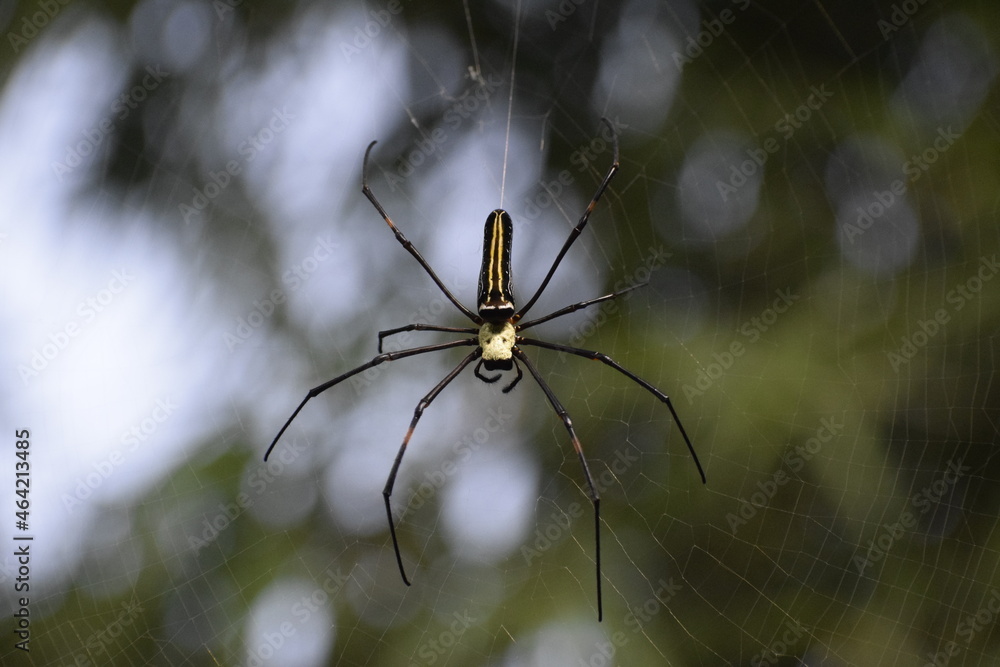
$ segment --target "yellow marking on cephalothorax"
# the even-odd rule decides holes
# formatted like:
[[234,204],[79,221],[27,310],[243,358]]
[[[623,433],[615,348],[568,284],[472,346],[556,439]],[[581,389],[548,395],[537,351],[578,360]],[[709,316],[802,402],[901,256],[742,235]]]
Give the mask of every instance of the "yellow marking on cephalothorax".
[[485,322],[481,327],[479,333],[479,344],[482,349],[482,359],[487,362],[496,361],[505,361],[512,358],[512,349],[515,343],[516,337],[514,326],[508,322],[495,323]]

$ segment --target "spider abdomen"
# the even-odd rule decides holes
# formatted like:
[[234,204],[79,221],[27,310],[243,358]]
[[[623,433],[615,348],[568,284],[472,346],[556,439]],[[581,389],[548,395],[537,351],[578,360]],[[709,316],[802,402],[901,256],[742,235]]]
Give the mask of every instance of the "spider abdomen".
[[510,265],[513,226],[509,214],[500,208],[490,213],[485,225],[483,258],[479,284],[478,308],[479,314],[486,321],[501,322],[513,316],[515,310]]

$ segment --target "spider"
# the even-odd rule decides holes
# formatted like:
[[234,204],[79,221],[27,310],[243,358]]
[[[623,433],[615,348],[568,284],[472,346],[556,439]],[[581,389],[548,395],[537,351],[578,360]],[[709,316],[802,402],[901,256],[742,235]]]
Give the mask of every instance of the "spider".
[[[450,372],[419,401],[395,459],[383,491],[386,513],[397,562],[403,583],[410,585],[403,565],[391,509],[390,499],[404,453],[423,411],[462,370],[475,360],[474,375],[485,383],[496,383],[505,371],[515,370],[516,376],[501,391],[506,394],[523,378],[521,364],[528,370],[563,423],[582,466],[588,494],[594,509],[596,584],[599,622],[603,617],[600,542],[600,498],[569,414],[520,347],[524,345],[567,353],[602,362],[623,374],[667,405],[705,484],[706,476],[692,444],[668,396],[602,353],[525,337],[521,333],[537,325],[614,298],[643,285],[639,284],[599,297],[570,305],[533,320],[521,322],[545,289],[564,256],[587,224],[590,215],[619,168],[618,139],[610,122],[602,117],[602,122],[612,131],[613,161],[585,211],[569,235],[534,295],[520,308],[516,307],[512,288],[511,263],[512,220],[504,209],[492,210],[485,223],[483,256],[478,287],[478,313],[472,312],[451,293],[420,253],[395,225],[368,185],[368,164],[371,151],[377,141],[372,141],[365,152],[362,171],[362,191],[388,225],[403,248],[412,255],[446,297],[476,327],[451,327],[420,323],[413,323],[378,333],[378,355],[361,365],[311,389],[278,432],[264,456],[265,462],[277,442],[308,401],[354,375],[388,361],[465,346],[475,348]],[[472,335],[458,340],[382,353],[383,342],[386,337],[410,331],[446,332]]]

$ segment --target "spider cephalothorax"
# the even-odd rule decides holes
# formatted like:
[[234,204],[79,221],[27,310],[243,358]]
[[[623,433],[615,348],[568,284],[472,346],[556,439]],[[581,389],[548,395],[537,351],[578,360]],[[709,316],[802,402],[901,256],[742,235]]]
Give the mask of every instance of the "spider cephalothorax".
[[479,331],[478,338],[483,364],[486,370],[511,370],[513,362],[513,355],[512,350],[516,341],[515,328],[508,320],[498,323],[484,322]]
[[[511,391],[523,377],[519,362],[526,367],[563,423],[582,466],[589,496],[594,508],[598,619],[602,618],[599,497],[580,443],[568,414],[534,365],[518,346],[526,345],[563,352],[602,362],[634,381],[667,405],[704,482],[705,475],[693,447],[669,398],[654,386],[622,367],[605,354],[520,336],[521,332],[536,325],[616,297],[641,285],[637,285],[593,299],[576,303],[534,320],[521,323],[522,318],[534,304],[549,282],[567,251],[586,225],[592,211],[618,169],[619,163],[617,139],[610,121],[601,119],[612,133],[614,155],[613,162],[585,211],[571,232],[537,290],[525,305],[516,310],[513,293],[510,261],[513,226],[508,212],[498,208],[489,215],[485,227],[483,257],[479,283],[478,315],[455,298],[412,244],[397,228],[368,186],[367,177],[368,159],[375,141],[369,145],[364,157],[362,175],[362,191],[392,230],[400,244],[413,256],[446,297],[473,323],[476,327],[453,327],[415,323],[378,333],[378,355],[366,363],[310,390],[274,438],[265,454],[266,459],[284,432],[309,400],[346,379],[387,361],[463,346],[476,347],[419,402],[392,466],[383,493],[390,532],[401,577],[408,584],[392,517],[390,498],[403,455],[423,411],[452,380],[473,361],[477,360],[474,375],[486,383],[497,382],[504,371],[516,370],[516,377],[502,389],[504,393]],[[391,352],[382,353],[383,338],[407,331],[432,331],[468,334],[472,337]],[[481,372],[483,368],[488,371],[501,371],[489,377]]]

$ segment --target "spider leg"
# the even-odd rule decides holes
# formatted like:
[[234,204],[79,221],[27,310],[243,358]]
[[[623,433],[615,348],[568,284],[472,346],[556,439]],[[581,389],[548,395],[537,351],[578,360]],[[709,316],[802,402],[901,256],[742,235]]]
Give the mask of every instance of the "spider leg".
[[264,460],[266,461],[277,442],[308,401],[343,381],[355,375],[384,362],[465,345],[478,345],[477,339],[465,339],[457,341],[453,341],[381,354],[364,364],[310,390],[282,427],[269,446],[264,456]]
[[606,295],[574,304],[553,312],[547,315],[517,326],[517,331],[522,331],[537,325],[590,306],[595,304],[616,298],[626,293],[643,286],[649,283],[639,283]]
[[591,213],[619,168],[619,149],[617,136],[611,123],[607,118],[601,118],[602,122],[611,130],[613,145],[613,162],[582,216],[570,234],[554,261],[551,267],[536,292],[531,298],[512,318],[515,323],[524,316],[540,296],[554,274],[562,259],[588,222]]
[[484,360],[480,358],[479,362],[474,369],[475,376],[484,382],[489,383],[493,383],[499,380],[502,374],[499,373],[492,377],[487,377],[481,374],[480,370],[484,364]]
[[600,529],[599,507],[600,497],[594,483],[586,460],[583,453],[581,444],[574,430],[571,419],[567,412],[532,363],[516,345],[512,350],[516,358],[523,362],[542,390],[558,416],[562,420],[581,463],[588,488],[588,494],[594,506],[595,530],[595,551],[598,613],[599,622],[602,620],[603,614],[601,584]]
[[383,339],[390,336],[401,333],[411,331],[436,331],[458,333],[474,334],[478,332],[476,328],[448,327],[419,323],[414,323],[388,330],[378,332],[378,352],[382,354],[383,348]]
[[393,464],[383,492],[387,516],[395,553],[401,576],[405,584],[409,587],[410,583],[406,576],[402,561],[391,510],[390,499],[399,467],[408,443],[425,408],[429,406],[434,399],[470,362],[481,354],[481,350],[477,348],[467,356],[432,389],[418,404],[414,411],[413,417]]
[[419,263],[447,298],[465,315],[476,324],[480,324],[483,320],[467,308],[451,293],[427,262],[413,245],[394,224],[369,187],[367,179],[369,155],[373,147],[377,142],[373,140],[366,150],[363,162],[362,179],[362,191],[392,230],[397,240]]
[[683,437],[689,451],[699,472],[702,482],[706,484],[706,476],[695,450],[669,397],[652,385],[626,369],[605,354],[598,352],[532,339],[519,337],[517,342],[572,354],[593,360],[597,360],[617,370],[650,392],[668,407]]
[[516,359],[512,359],[513,364],[517,374],[515,378],[512,382],[502,389],[502,393],[508,393],[519,383],[523,376],[521,369]]
[[[501,378],[502,374],[499,373],[491,377],[487,377],[480,373],[480,368],[484,365],[484,360],[481,358],[474,370],[475,376],[487,383],[493,383],[497,381]],[[523,373],[516,361],[512,359],[514,368],[517,372],[515,379],[509,384],[502,389],[502,393],[508,393],[519,383],[523,376]]]

